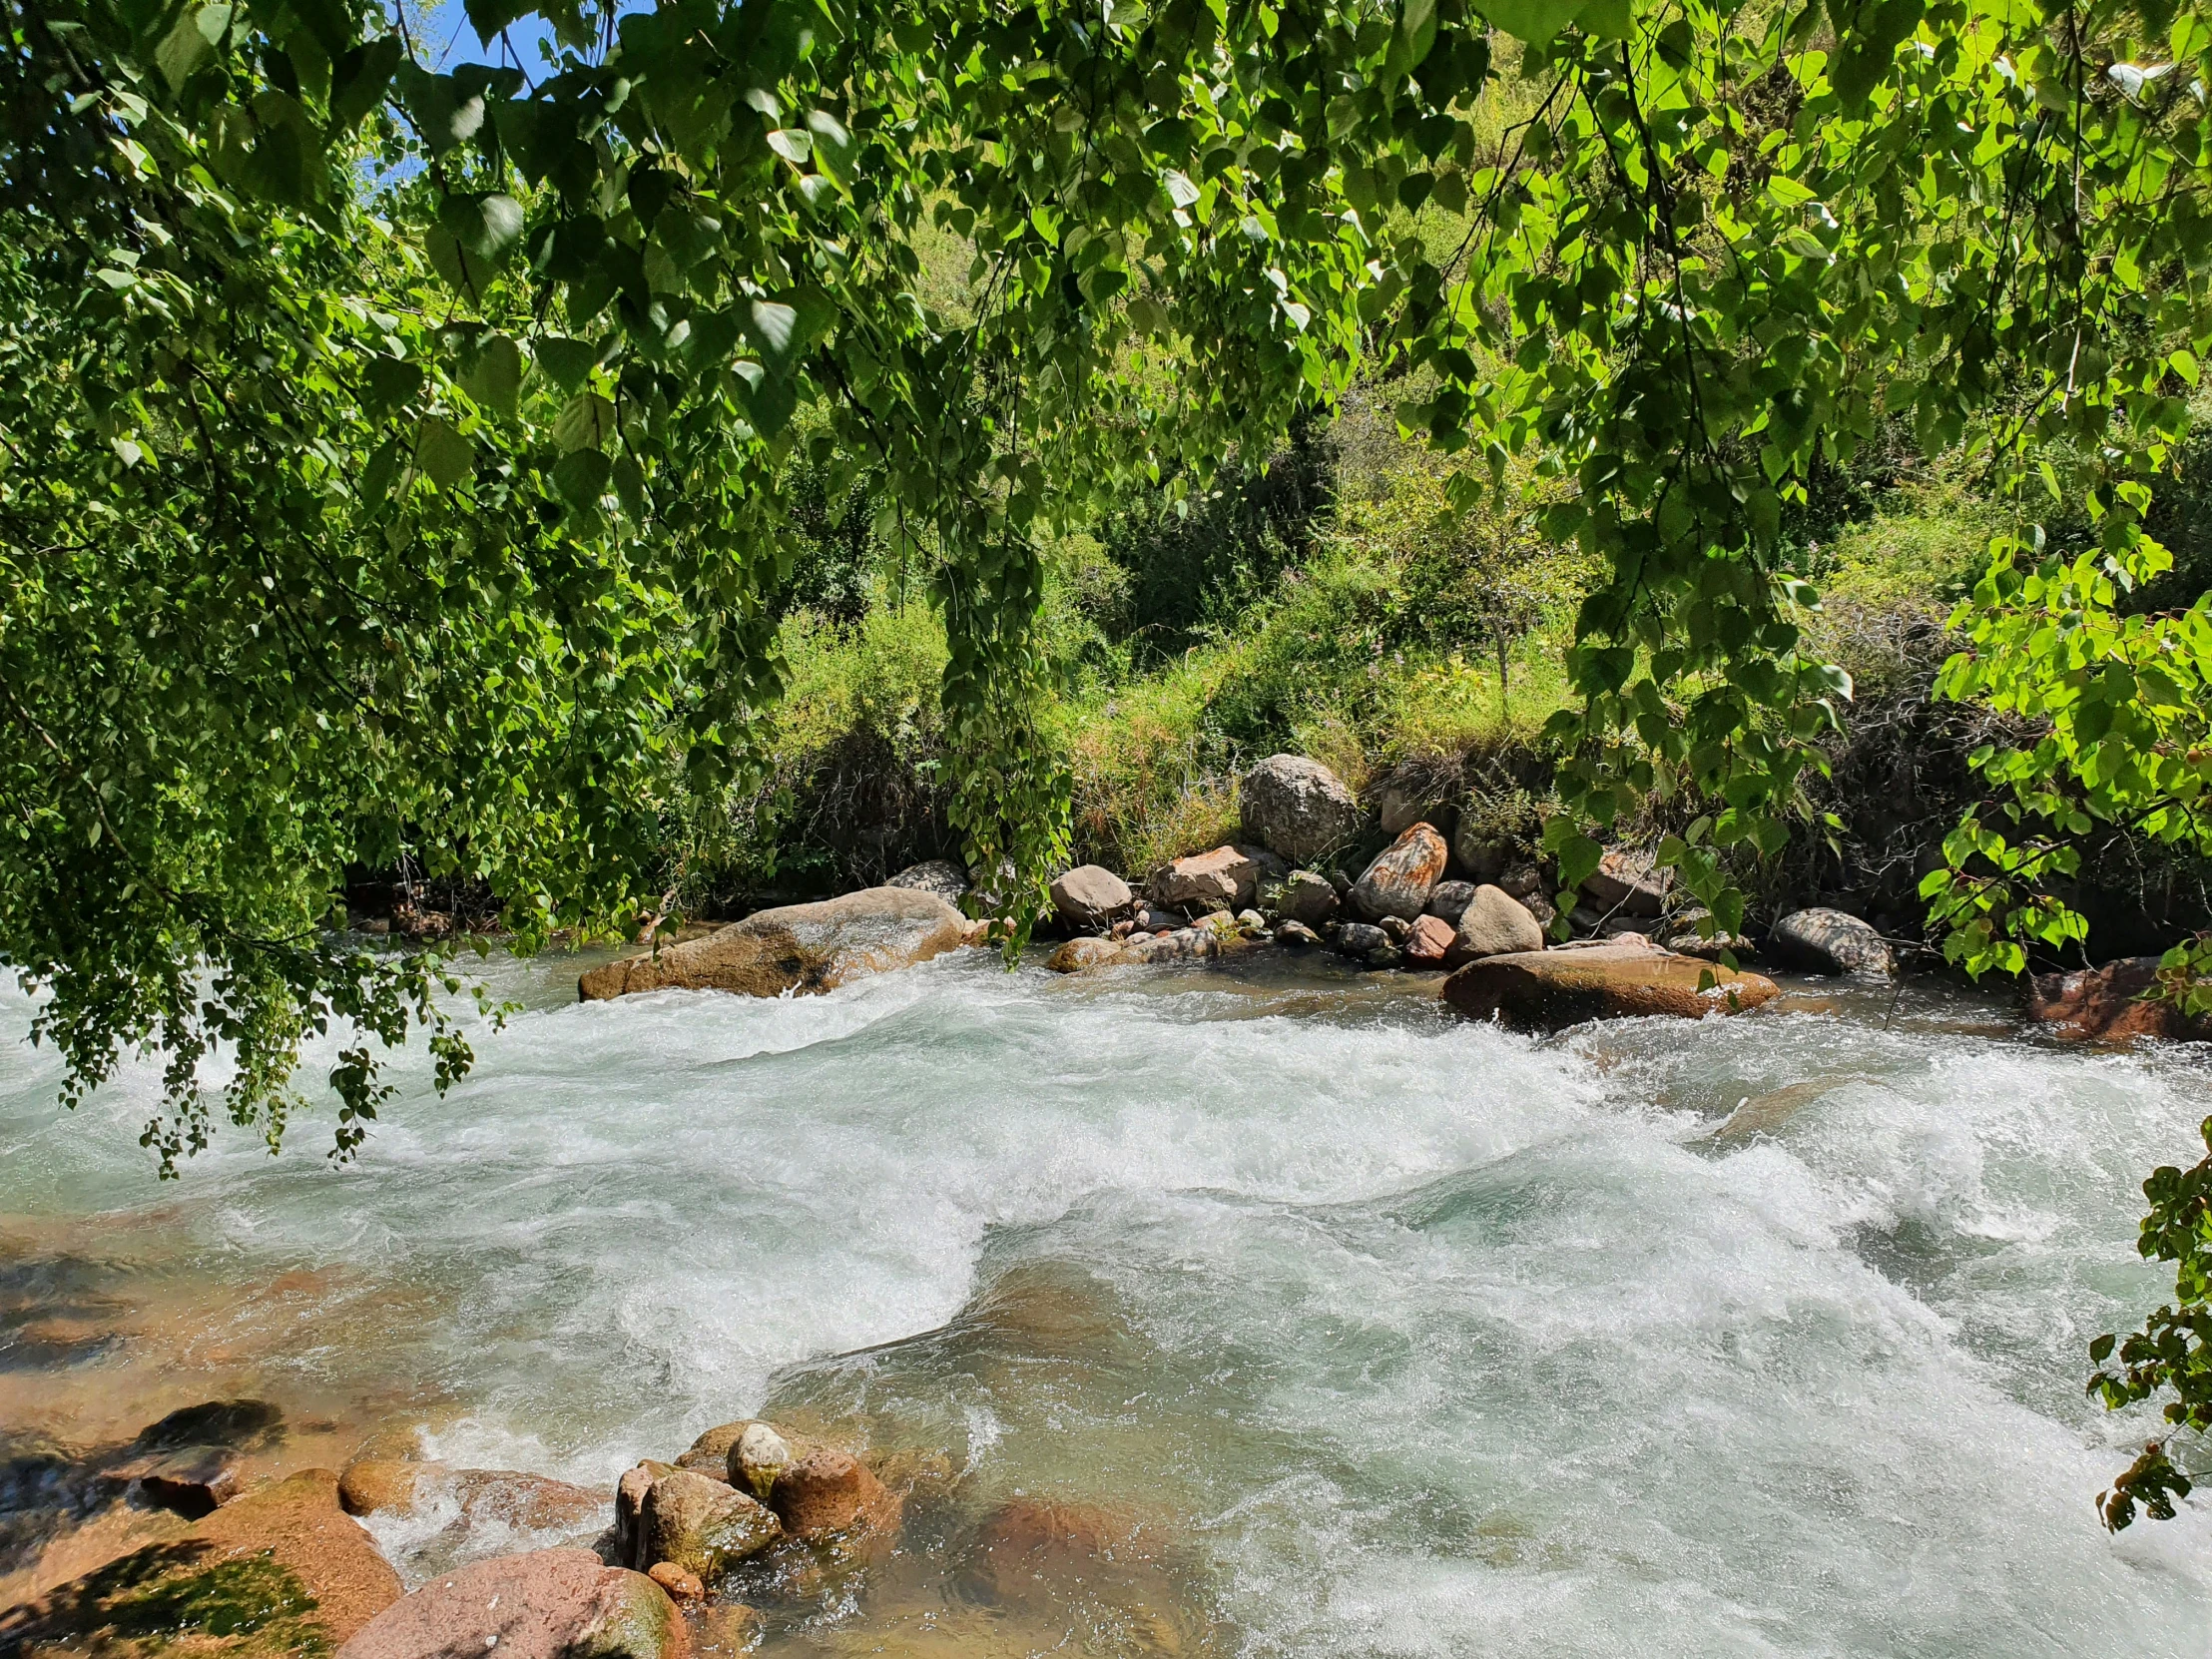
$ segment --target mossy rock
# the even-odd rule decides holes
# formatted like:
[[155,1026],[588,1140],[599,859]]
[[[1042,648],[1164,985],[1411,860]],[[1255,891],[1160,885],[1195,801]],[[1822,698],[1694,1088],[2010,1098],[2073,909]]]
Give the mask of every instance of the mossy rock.
[[296,1575],[267,1552],[223,1558],[219,1547],[200,1539],[150,1546],[117,1559],[35,1603],[0,1617],[0,1649],[35,1659],[73,1655],[120,1659],[166,1654],[251,1659],[315,1659],[332,1653],[336,1645],[312,1595]]

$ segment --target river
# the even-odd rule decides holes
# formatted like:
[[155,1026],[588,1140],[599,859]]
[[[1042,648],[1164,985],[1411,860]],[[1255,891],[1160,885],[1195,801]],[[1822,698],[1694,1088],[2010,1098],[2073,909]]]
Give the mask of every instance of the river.
[[[2074,1051],[2018,1034],[1998,1003],[1940,987],[1835,990],[1804,981],[1777,1007],[1734,1020],[1625,1022],[1542,1041],[1455,1021],[1417,980],[1290,961],[1065,979],[964,954],[818,998],[777,1002],[681,993],[577,1005],[574,957],[488,964],[495,989],[525,1006],[443,1102],[418,1054],[357,1165],[324,1163],[328,1117],[302,1116],[280,1158],[235,1132],[164,1187],[137,1143],[153,1073],[136,1069],[71,1116],[56,1109],[54,1056],[21,1044],[32,1004],[0,991],[0,1424],[14,1445],[121,1438],[176,1403],[250,1391],[285,1405],[293,1461],[336,1461],[362,1446],[610,1484],[623,1466],[763,1407],[936,1455],[954,1478],[873,1579],[776,1605],[765,1652],[1313,1655],[2203,1655],[2212,1626],[2212,1505],[2108,1538],[2090,1504],[2147,1429],[2083,1398],[2084,1346],[2169,1293],[2171,1275],[2134,1257],[2140,1178],[2156,1162],[2189,1161],[2212,1070],[2197,1054]],[[1096,1502],[1142,1520],[1158,1571],[1008,1619],[958,1593],[959,1527],[1010,1492]],[[380,1539],[414,1580],[431,1570],[423,1538],[387,1526]]]

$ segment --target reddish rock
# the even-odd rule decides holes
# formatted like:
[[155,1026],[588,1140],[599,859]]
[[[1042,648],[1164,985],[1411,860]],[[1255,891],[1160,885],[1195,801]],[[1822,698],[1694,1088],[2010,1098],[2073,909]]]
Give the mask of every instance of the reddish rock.
[[698,1575],[672,1561],[663,1561],[654,1564],[646,1574],[679,1604],[702,1602],[706,1595],[705,1585]]
[[1581,889],[1600,912],[1639,917],[1659,917],[1671,881],[1670,872],[1655,868],[1648,854],[1630,849],[1614,848],[1603,853],[1596,868],[1581,882]]
[[1154,872],[1147,886],[1152,903],[1183,908],[1237,907],[1250,902],[1258,887],[1259,865],[1255,859],[1235,846],[1221,846],[1212,850],[1175,859]]
[[387,1511],[414,1512],[451,1498],[458,1506],[463,1525],[495,1522],[516,1530],[564,1533],[594,1532],[606,1524],[609,1508],[604,1492],[525,1471],[458,1468],[442,1463],[362,1459],[348,1465],[339,1481],[338,1498],[347,1514],[364,1515]]
[[1403,950],[1408,963],[1426,967],[1441,967],[1456,937],[1452,925],[1439,916],[1424,914],[1412,923]]
[[2030,1018],[2049,1027],[2054,1035],[2070,1039],[2114,1041],[2146,1036],[2179,1041],[2212,1041],[2212,1019],[2188,1016],[2170,999],[2149,995],[2157,989],[2158,956],[2121,958],[2093,968],[2031,978],[2026,1007]]
[[1409,921],[1421,914],[1437,881],[1441,878],[1449,853],[1443,838],[1429,824],[1415,823],[1372,862],[1352,888],[1350,897],[1354,907],[1372,920],[1393,915]]
[[788,1467],[774,1482],[770,1504],[791,1534],[804,1538],[821,1537],[849,1530],[872,1530],[896,1522],[898,1501],[859,1460],[846,1451],[819,1447]]
[[1124,1566],[1145,1557],[1137,1521],[1122,1512],[1093,1505],[1020,1497],[1001,1505],[978,1528],[959,1575],[967,1593],[999,1604],[1020,1601],[1039,1580],[1056,1585],[1080,1578],[1094,1562],[1120,1559]]
[[[1649,1015],[1700,1017],[1710,1013],[1734,1013],[1758,1006],[1778,993],[1769,979],[1643,945],[1605,943],[1588,947],[1497,955],[1463,965],[1444,982],[1439,995],[1462,1014],[1526,1029],[1553,1030],[1592,1019]],[[1714,982],[1701,990],[1701,979],[1709,974]]]
[[675,1465],[648,1459],[627,1470],[617,1481],[614,1554],[616,1565],[638,1566],[643,1508],[653,1484],[664,1475],[673,1472]]
[[1046,963],[1051,972],[1072,973],[1124,959],[1124,952],[1119,939],[1087,935],[1066,941],[1055,950]]
[[722,1602],[699,1610],[693,1638],[693,1652],[702,1659],[712,1656],[734,1656],[748,1652],[758,1640],[765,1621],[760,1610],[742,1603]]
[[776,1514],[754,1498],[703,1472],[677,1468],[653,1482],[638,1513],[636,1559],[645,1568],[669,1561],[709,1582],[779,1540],[784,1530]]
[[605,1565],[587,1549],[559,1548],[487,1560],[439,1577],[386,1609],[343,1646],[337,1659],[479,1659],[492,1652],[502,1659],[688,1659],[691,1644],[684,1621],[662,1586],[643,1574]]
[[242,1490],[243,1454],[227,1446],[199,1445],[140,1457],[103,1469],[100,1477],[104,1482],[135,1487],[146,1500],[190,1518],[203,1517],[234,1497]]
[[409,1511],[435,1499],[436,1494],[450,1489],[455,1471],[445,1463],[363,1458],[350,1463],[340,1474],[337,1495],[346,1514],[361,1516],[392,1510]]

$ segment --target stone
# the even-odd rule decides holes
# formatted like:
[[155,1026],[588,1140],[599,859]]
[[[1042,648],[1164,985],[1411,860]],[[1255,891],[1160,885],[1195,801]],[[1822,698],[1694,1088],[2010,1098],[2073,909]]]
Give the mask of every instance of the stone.
[[1379,948],[1368,951],[1360,958],[1369,966],[1375,968],[1392,968],[1398,966],[1403,958],[1403,953],[1394,945],[1386,944]]
[[1130,906],[1134,896],[1130,887],[1119,875],[1099,865],[1087,864],[1066,871],[1051,882],[1050,894],[1054,909],[1062,920],[1074,927],[1098,927],[1106,925]]
[[699,1609],[693,1634],[693,1653],[703,1659],[740,1655],[749,1651],[760,1638],[765,1622],[761,1610],[742,1603],[722,1602]]
[[1546,896],[1544,892],[1546,884],[1542,871],[1536,863],[1526,861],[1511,865],[1497,877],[1495,884],[1511,896],[1524,902],[1538,896]]
[[1257,933],[1265,930],[1267,925],[1266,918],[1257,910],[1248,908],[1239,912],[1235,918],[1238,930],[1249,933]]
[[914,888],[876,887],[821,902],[766,909],[702,938],[619,960],[581,975],[578,988],[581,1000],[597,1000],[667,988],[712,989],[763,997],[824,992],[859,978],[927,960],[965,943],[965,918],[940,896]]
[[1220,951],[1220,939],[1211,929],[1187,927],[1170,932],[1133,938],[1122,948],[1121,959],[1140,963],[1155,964],[1215,957]]
[[[1547,897],[1538,892],[1532,892],[1524,895],[1516,895],[1516,901],[1522,904],[1536,921],[1541,929],[1548,931],[1557,917],[1557,911]],[[1500,890],[1511,891],[1501,885]]]
[[1265,845],[1293,863],[1305,863],[1359,836],[1365,819],[1356,795],[1327,767],[1303,757],[1280,753],[1257,764],[1240,782],[1240,810],[1245,838]]
[[344,1512],[357,1516],[389,1512],[416,1513],[449,1499],[457,1505],[461,1527],[498,1525],[511,1531],[594,1534],[606,1526],[608,1505],[603,1490],[584,1487],[526,1471],[458,1468],[443,1463],[360,1459],[348,1465],[339,1478],[338,1497]]
[[337,1659],[474,1659],[496,1652],[497,1659],[687,1659],[691,1643],[683,1619],[664,1589],[647,1575],[606,1565],[585,1548],[556,1548],[486,1560],[440,1576],[386,1609],[342,1646]]
[[956,907],[969,886],[969,876],[963,865],[951,859],[934,859],[908,866],[889,878],[884,884],[890,887],[911,889],[933,893]]
[[1428,805],[1419,793],[1403,785],[1394,782],[1384,786],[1378,803],[1379,826],[1383,834],[1394,837],[1428,817]]
[[1122,1558],[1125,1563],[1142,1559],[1147,1553],[1139,1524],[1125,1513],[1092,1505],[1021,1496],[1006,1501],[979,1525],[960,1565],[957,1587],[969,1598],[1002,1605],[1018,1603],[1034,1593],[1039,1583],[1052,1584],[1080,1578],[1093,1562]]
[[264,1450],[281,1440],[285,1432],[282,1410],[273,1402],[251,1398],[204,1401],[176,1410],[141,1430],[132,1444],[142,1450],[173,1450],[191,1446],[223,1446],[245,1451]]
[[750,1492],[765,1503],[771,1494],[775,1480],[796,1458],[790,1442],[771,1424],[757,1421],[749,1425],[729,1453],[727,1468],[732,1485]]
[[432,1500],[433,1493],[449,1488],[454,1472],[447,1463],[379,1459],[357,1459],[340,1473],[337,1498],[347,1515],[361,1516],[391,1511],[411,1511]]
[[1285,859],[1264,845],[1255,843],[1237,843],[1234,850],[1251,860],[1256,867],[1258,888],[1272,888],[1278,886],[1290,874],[1291,866]]
[[1288,876],[1282,886],[1278,902],[1279,914],[1316,929],[1335,917],[1340,905],[1337,889],[1327,878],[1308,870],[1297,870]]
[[1374,951],[1387,947],[1391,941],[1380,926],[1363,922],[1347,922],[1339,929],[1334,940],[1334,946],[1340,953],[1350,956],[1363,957]]
[[1479,819],[1463,814],[1452,843],[1452,850],[1457,863],[1478,881],[1496,881],[1512,861],[1515,850],[1513,842],[1487,834]]
[[1382,929],[1392,946],[1401,947],[1406,943],[1411,931],[1410,923],[1404,918],[1393,914],[1386,914],[1377,923]]
[[1670,885],[1670,872],[1655,868],[1648,854],[1633,849],[1615,848],[1603,852],[1596,868],[1581,882],[1581,890],[1601,912],[1641,917],[1659,916]]
[[1447,958],[1454,967],[1491,956],[1542,951],[1545,941],[1543,931],[1528,907],[1496,885],[1479,885],[1459,917]]
[[698,1471],[678,1468],[652,1482],[639,1512],[636,1559],[646,1566],[669,1561],[711,1583],[729,1570],[779,1540],[784,1530],[775,1511],[727,1482]]
[[2120,958],[2089,969],[2033,976],[2029,982],[2026,1007],[2030,1019],[2049,1028],[2052,1035],[2071,1040],[2116,1041],[2143,1036],[2178,1041],[2212,1041],[2212,1019],[2185,1015],[2171,999],[2147,995],[2157,989],[2158,956]]
[[1312,928],[1297,920],[1286,920],[1279,923],[1273,933],[1274,941],[1280,945],[1297,948],[1310,947],[1321,942],[1320,936]]
[[705,1601],[706,1588],[699,1576],[671,1561],[655,1563],[646,1574],[679,1604]]
[[856,1457],[842,1450],[821,1446],[784,1470],[775,1481],[770,1504],[788,1531],[805,1540],[851,1531],[876,1529],[895,1522],[899,1502]]
[[1125,959],[1126,953],[1121,941],[1095,935],[1084,935],[1067,941],[1056,948],[1046,962],[1052,972],[1073,973]]
[[1794,911],[1777,921],[1765,939],[1764,954],[1783,966],[1826,975],[1859,974],[1890,975],[1894,965],[1891,948],[1872,925],[1861,918],[1830,907],[1810,907]]
[[652,1487],[659,1479],[674,1471],[674,1464],[644,1459],[621,1476],[617,1484],[614,1550],[614,1564],[636,1567],[641,1553],[643,1507]]
[[[1710,1013],[1734,1013],[1757,1007],[1778,993],[1773,982],[1757,974],[1734,972],[1697,959],[1659,950],[1646,941],[1490,956],[1461,966],[1445,980],[1439,995],[1459,1012],[1471,1018],[1496,1020],[1519,1029],[1555,1030],[1597,1018],[1666,1015],[1701,1017]],[[1710,974],[1717,983],[1701,991],[1701,976]]]
[[1409,920],[1421,913],[1437,880],[1442,876],[1448,854],[1442,836],[1431,826],[1420,822],[1407,829],[1392,844],[1376,857],[1354,885],[1351,895],[1354,908],[1373,921],[1391,914]]
[[149,1454],[101,1470],[102,1482],[134,1488],[146,1501],[194,1519],[207,1515],[240,1493],[243,1474],[243,1454],[230,1446],[198,1445]]
[[1477,883],[1458,880],[1439,881],[1432,889],[1423,913],[1440,919],[1449,927],[1455,927],[1474,895]]
[[1195,909],[1248,903],[1256,892],[1259,871],[1256,862],[1233,846],[1221,846],[1207,852],[1176,858],[1153,873],[1147,888],[1153,904]]
[[1413,923],[1403,949],[1407,962],[1423,967],[1441,967],[1456,938],[1451,923],[1434,914],[1424,914]]

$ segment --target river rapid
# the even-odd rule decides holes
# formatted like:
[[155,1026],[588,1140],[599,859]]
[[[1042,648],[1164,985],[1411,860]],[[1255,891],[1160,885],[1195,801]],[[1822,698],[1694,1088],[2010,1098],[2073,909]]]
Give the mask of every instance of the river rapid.
[[[24,1045],[32,1003],[0,991],[0,1418],[11,1444],[117,1440],[178,1403],[252,1392],[285,1405],[293,1461],[336,1462],[364,1447],[607,1484],[640,1455],[670,1456],[708,1425],[764,1411],[934,1455],[950,1477],[870,1576],[772,1605],[767,1653],[1380,1655],[2191,1655],[2212,1642],[2212,1505],[2108,1538],[2090,1507],[2150,1420],[2111,1417],[2081,1395],[2085,1344],[2170,1294],[2171,1275],[2134,1257],[2140,1179],[2156,1162],[2189,1162],[2212,1071],[2195,1053],[2074,1051],[2019,1034],[1997,1004],[1945,989],[1796,989],[1775,1007],[1734,1020],[1621,1022],[1543,1041],[1454,1020],[1424,981],[1294,960],[1061,978],[967,952],[819,998],[768,1002],[687,992],[577,1005],[574,957],[488,964],[495,990],[526,1004],[450,1098],[434,1098],[419,1054],[356,1166],[324,1163],[328,1116],[300,1118],[278,1159],[235,1132],[164,1187],[136,1141],[155,1094],[144,1069],[64,1115],[52,1052]],[[961,1526],[1012,1493],[1098,1503],[1142,1521],[1157,1572],[1008,1614],[958,1578]],[[418,1534],[379,1533],[412,1582],[435,1568]]]

